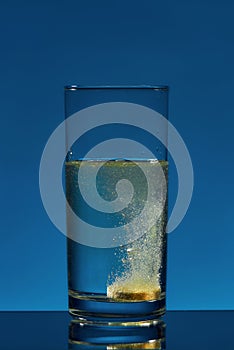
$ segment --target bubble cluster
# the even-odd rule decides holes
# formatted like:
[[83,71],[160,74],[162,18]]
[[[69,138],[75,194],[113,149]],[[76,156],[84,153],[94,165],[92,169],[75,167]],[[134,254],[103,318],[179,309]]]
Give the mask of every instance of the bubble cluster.
[[[125,228],[127,235],[141,237],[136,240],[132,239],[132,243],[119,248],[118,253],[121,267],[118,271],[114,268],[109,278],[107,288],[107,296],[116,300],[129,301],[155,300],[160,299],[161,292],[160,281],[160,270],[162,262],[163,247],[165,236],[167,213],[166,203],[162,201],[157,201],[160,197],[165,198],[164,188],[157,183],[157,178],[152,170],[155,167],[162,167],[167,180],[167,162],[142,162],[141,167],[143,166],[148,179],[154,184],[152,196],[155,200],[150,203],[148,211],[144,215],[134,227]],[[151,220],[157,210],[161,211],[161,214],[157,220],[155,218],[155,223],[150,230],[143,235],[139,232],[144,226],[144,221]],[[160,196],[158,191],[162,191]],[[161,207],[163,204],[164,208]]]

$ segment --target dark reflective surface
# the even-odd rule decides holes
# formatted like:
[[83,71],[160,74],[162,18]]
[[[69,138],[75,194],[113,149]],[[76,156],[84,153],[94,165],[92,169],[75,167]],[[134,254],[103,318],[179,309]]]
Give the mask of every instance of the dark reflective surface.
[[[37,350],[100,349],[160,349],[164,349],[164,323],[162,322],[149,326],[142,327],[120,328],[93,328],[81,326],[76,322],[72,321],[71,317],[65,312],[0,312],[0,349],[7,350],[19,350],[24,349]],[[166,325],[166,350],[234,350],[234,311],[187,311],[181,312],[177,311],[175,312],[168,312],[164,318]],[[110,344],[107,347],[106,342]]]

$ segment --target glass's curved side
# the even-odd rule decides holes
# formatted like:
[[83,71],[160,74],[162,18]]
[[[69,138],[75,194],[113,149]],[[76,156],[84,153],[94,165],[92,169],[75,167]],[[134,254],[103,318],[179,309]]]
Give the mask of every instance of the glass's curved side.
[[[163,87],[82,87],[71,86],[65,88],[65,111],[67,124],[66,137],[68,148],[66,163],[66,194],[68,206],[67,215],[67,230],[69,309],[70,313],[88,322],[99,323],[100,319],[109,324],[115,323],[140,322],[157,318],[165,313],[167,242],[166,238],[168,173],[167,150],[167,121],[168,89]],[[70,116],[77,119],[77,129],[71,128],[69,121]],[[77,131],[77,141],[73,139]]]

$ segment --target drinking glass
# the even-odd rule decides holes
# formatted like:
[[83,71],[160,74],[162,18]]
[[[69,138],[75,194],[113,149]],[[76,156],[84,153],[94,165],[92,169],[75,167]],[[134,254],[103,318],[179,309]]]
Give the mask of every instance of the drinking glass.
[[65,104],[66,140],[67,154],[65,164],[65,180],[67,207],[67,245],[68,267],[69,313],[89,323],[105,322],[109,324],[139,322],[143,322],[162,316],[165,311],[166,285],[166,262],[167,240],[166,232],[167,214],[168,163],[167,158],[167,120],[168,88],[164,86],[82,86],[73,85],[65,87]]

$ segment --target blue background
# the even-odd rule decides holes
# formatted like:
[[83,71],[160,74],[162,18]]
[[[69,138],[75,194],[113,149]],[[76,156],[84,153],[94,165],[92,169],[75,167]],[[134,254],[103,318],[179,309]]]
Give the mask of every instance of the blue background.
[[168,84],[170,88],[170,119],[185,140],[192,158],[195,174],[194,196],[188,212],[180,226],[169,236],[168,263],[168,309],[234,309],[234,300],[233,207],[234,189],[233,142],[234,114],[233,97],[234,27],[233,22],[234,4],[232,0],[160,1],[156,0],[136,1],[125,0],[113,1],[42,0],[38,1],[12,0],[0,4],[1,50],[0,72],[1,150],[1,183],[0,310],[63,310],[67,308],[66,268],[66,252],[65,237],[57,231],[47,216],[40,199],[38,180],[39,161],[45,144],[51,133],[64,118],[63,86],[70,83],[89,84]]

